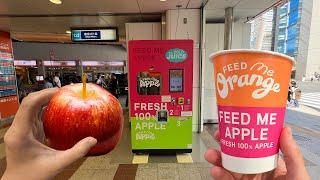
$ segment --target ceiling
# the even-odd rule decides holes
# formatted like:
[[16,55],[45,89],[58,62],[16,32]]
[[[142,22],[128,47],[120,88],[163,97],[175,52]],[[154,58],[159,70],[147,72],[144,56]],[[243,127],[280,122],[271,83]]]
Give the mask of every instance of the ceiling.
[[120,38],[125,36],[125,22],[137,22],[142,21],[146,22],[155,21],[160,21],[162,15],[142,15],[136,14],[134,15],[128,15],[116,16],[112,15],[104,16],[73,16],[51,17],[24,17],[4,18],[0,18],[0,29],[3,30],[10,31],[13,37],[18,36],[22,34],[39,34],[43,35],[47,34],[56,35],[71,36],[66,34],[66,30],[68,30],[72,27],[119,27],[119,32]]
[[[66,30],[68,30],[72,27],[118,27],[119,31],[120,39],[125,39],[125,22],[161,22],[161,13],[164,13],[168,9],[177,9],[176,5],[181,5],[181,8],[200,8],[203,0],[167,0],[165,3],[158,0],[73,0],[62,0],[62,5],[56,5],[46,0],[30,0],[26,1],[16,0],[0,0],[0,30],[10,31],[13,38],[20,40],[36,40],[40,37],[51,36],[57,36],[53,41],[65,41],[65,39],[70,39],[70,35],[66,34]],[[44,40],[51,41],[52,37],[44,38]]]
[[201,6],[202,0],[168,0],[165,2],[161,2],[158,0],[93,0],[62,0],[63,3],[60,5],[56,5],[52,3],[47,0],[30,0],[26,1],[16,0],[0,0],[0,13],[3,14],[64,14],[97,13],[136,13],[141,12],[145,13],[152,12],[163,12],[168,9],[175,9],[177,4],[182,5],[182,8],[198,8]]
[[207,21],[224,21],[224,9],[227,7],[234,7],[234,15],[236,20],[243,19],[254,16],[273,4],[278,0],[168,0],[164,3],[159,0],[67,0],[61,0],[64,2],[60,5],[56,5],[46,0],[0,0],[0,30],[10,31],[13,38],[18,40],[33,41],[66,42],[70,41],[70,35],[65,32],[72,27],[118,27],[121,42],[125,40],[125,23],[130,22],[160,22],[162,13],[169,9],[177,9],[176,5],[181,5],[181,8],[199,8],[205,3]]
[[230,7],[234,7],[234,17],[236,21],[243,20],[245,21],[255,16],[269,7],[278,2],[280,1],[278,0],[209,0],[205,7],[206,11],[206,16],[207,22],[220,22],[224,20],[225,8]]

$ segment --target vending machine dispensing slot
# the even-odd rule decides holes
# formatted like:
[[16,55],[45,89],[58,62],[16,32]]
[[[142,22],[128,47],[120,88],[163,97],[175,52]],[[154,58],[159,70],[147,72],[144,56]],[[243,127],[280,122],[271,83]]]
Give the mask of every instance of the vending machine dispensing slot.
[[157,116],[158,122],[160,122],[164,123],[165,121],[165,124],[168,120],[168,111],[166,110],[160,110],[158,111],[157,112]]

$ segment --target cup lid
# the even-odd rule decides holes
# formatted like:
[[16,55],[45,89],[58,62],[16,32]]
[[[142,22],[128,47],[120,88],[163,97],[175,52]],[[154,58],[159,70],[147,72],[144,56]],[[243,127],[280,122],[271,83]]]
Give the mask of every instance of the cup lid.
[[218,56],[220,55],[234,53],[242,52],[257,53],[261,53],[268,54],[272,55],[279,56],[286,58],[289,60],[291,60],[294,64],[295,62],[294,58],[284,54],[272,51],[263,50],[249,49],[232,49],[230,50],[223,50],[210,54],[209,58],[212,63],[213,61],[213,59]]

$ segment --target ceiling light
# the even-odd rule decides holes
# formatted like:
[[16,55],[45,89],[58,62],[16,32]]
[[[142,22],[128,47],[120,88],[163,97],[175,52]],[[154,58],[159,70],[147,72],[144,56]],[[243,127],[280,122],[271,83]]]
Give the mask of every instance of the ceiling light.
[[62,1],[60,0],[48,0],[52,3],[57,4],[62,4]]
[[162,2],[168,1],[166,0],[159,0]]
[[70,30],[66,30],[66,34],[71,34],[71,31]]

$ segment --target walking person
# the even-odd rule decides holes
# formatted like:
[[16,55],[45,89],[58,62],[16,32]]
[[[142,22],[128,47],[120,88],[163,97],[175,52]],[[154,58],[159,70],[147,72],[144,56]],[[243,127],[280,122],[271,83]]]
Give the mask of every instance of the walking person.
[[19,100],[20,104],[22,102],[23,98],[27,96],[27,94],[25,90],[25,87],[23,83],[23,76],[21,75],[17,75],[17,85]]
[[53,84],[50,82],[49,77],[46,77],[44,80],[44,85],[43,89],[52,88],[53,88]]
[[105,75],[100,75],[96,82],[96,84],[106,89],[107,87],[107,85],[105,81]]
[[112,73],[111,78],[109,85],[109,89],[112,95],[113,94],[117,99],[118,97],[118,82],[115,75],[113,75]]
[[59,72],[55,72],[55,75],[53,79],[53,86],[56,87],[61,88],[60,73]]

